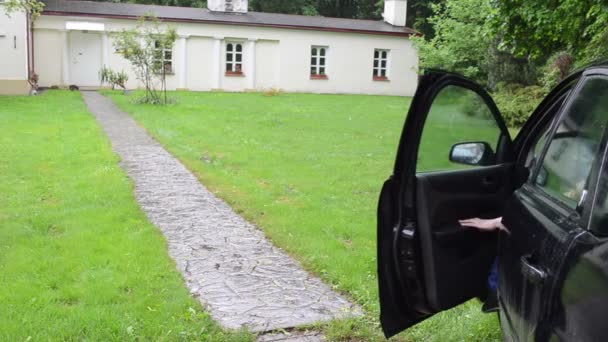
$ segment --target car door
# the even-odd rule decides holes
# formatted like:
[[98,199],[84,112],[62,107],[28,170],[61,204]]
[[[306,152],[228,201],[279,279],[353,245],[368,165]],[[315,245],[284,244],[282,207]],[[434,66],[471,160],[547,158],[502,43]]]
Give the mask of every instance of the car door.
[[472,298],[485,296],[487,274],[496,255],[497,237],[495,233],[486,233],[460,226],[457,220],[472,217],[496,217],[501,215],[505,201],[512,192],[514,180],[512,143],[507,129],[495,105],[488,94],[479,86],[462,76],[445,72],[431,71],[422,76],[415,96],[412,101],[403,130],[392,176],[383,184],[378,206],[378,272],[382,325],[385,335],[389,337],[443,310],[451,308]]
[[[581,275],[580,259],[590,261],[588,252],[601,242],[588,229],[594,201],[597,197],[596,185],[606,147],[606,123],[608,119],[608,74],[603,68],[591,68],[570,78],[553,94],[557,100],[553,108],[532,119],[538,121],[522,130],[522,137],[515,140],[515,147],[519,155],[517,164],[534,161],[530,167],[531,173],[527,181],[510,196],[505,205],[503,223],[510,233],[501,233],[499,253],[499,297],[501,322],[504,339],[518,341],[547,340],[553,337],[569,340],[574,339],[580,340],[585,336],[599,336],[581,328],[586,323],[584,308],[599,307],[586,303],[572,306],[573,298],[590,299],[580,290],[596,279],[595,284],[606,292],[605,273]],[[598,324],[594,330],[608,331]],[[533,138],[540,135],[546,137],[534,142]],[[583,287],[574,290],[573,283]],[[605,299],[594,304],[607,304]],[[539,134],[540,130],[544,130],[547,134]],[[546,122],[541,125],[541,118]]]

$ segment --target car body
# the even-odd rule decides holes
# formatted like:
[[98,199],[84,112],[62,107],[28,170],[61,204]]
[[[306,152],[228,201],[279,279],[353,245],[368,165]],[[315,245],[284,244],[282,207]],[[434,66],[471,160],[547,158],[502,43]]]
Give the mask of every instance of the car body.
[[[483,300],[488,293],[487,278],[492,263],[497,259],[499,272],[498,295],[500,321],[504,340],[603,340],[608,338],[608,327],[602,315],[608,314],[608,130],[608,64],[587,67],[574,73],[561,82],[539,105],[516,137],[512,139],[499,111],[489,94],[480,86],[460,75],[438,71],[429,71],[422,76],[404,125],[393,173],[383,185],[378,205],[378,270],[382,326],[388,338],[437,313],[476,297]],[[508,231],[484,232],[459,225],[458,220],[472,217],[491,218],[500,217]]]

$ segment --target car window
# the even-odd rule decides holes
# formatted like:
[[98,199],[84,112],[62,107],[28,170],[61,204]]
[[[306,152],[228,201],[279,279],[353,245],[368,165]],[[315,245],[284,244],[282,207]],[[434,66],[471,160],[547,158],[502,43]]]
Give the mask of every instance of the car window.
[[473,167],[451,162],[449,156],[451,149],[454,144],[466,142],[487,142],[495,151],[501,132],[488,106],[480,95],[469,89],[453,85],[449,85],[440,90],[434,100],[426,120],[420,144],[418,155],[417,172],[467,169]]
[[536,175],[535,184],[552,197],[572,208],[576,208],[587,188],[587,183],[591,168],[608,119],[608,82],[605,78],[597,77],[592,77],[587,79],[573,101],[566,109],[543,158],[543,162]]
[[[549,133],[549,129],[551,126],[551,122],[550,122],[544,126],[528,152],[525,162],[525,167],[529,170],[533,170],[542,154],[542,150],[547,141]],[[531,172],[530,179],[534,176]]]

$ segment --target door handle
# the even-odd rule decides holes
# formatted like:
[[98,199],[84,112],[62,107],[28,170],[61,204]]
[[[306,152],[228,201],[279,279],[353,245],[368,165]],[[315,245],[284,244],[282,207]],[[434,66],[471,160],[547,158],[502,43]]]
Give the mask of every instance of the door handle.
[[521,257],[521,271],[524,277],[534,284],[539,284],[543,283],[547,276],[546,272],[539,267],[533,264],[529,261],[530,255],[525,255]]

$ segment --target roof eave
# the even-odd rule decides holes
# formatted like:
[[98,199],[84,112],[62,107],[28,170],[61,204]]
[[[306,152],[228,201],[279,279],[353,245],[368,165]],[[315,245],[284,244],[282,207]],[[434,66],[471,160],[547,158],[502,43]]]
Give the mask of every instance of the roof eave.
[[[311,26],[288,25],[259,23],[249,23],[214,20],[179,18],[175,18],[159,17],[160,20],[171,22],[199,23],[240,26],[267,27],[289,29],[308,30],[353,33],[379,35],[397,36],[404,37],[409,37],[413,35],[417,35],[416,33],[404,32],[377,31],[373,30],[350,29],[344,28],[335,28]],[[140,18],[138,16],[128,15],[101,14],[58,11],[52,11],[44,10],[41,15],[58,16],[96,17],[101,18],[117,19],[136,20]]]

